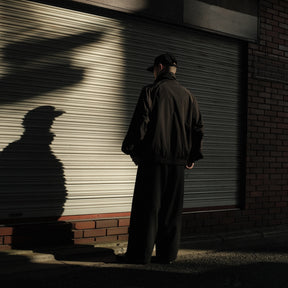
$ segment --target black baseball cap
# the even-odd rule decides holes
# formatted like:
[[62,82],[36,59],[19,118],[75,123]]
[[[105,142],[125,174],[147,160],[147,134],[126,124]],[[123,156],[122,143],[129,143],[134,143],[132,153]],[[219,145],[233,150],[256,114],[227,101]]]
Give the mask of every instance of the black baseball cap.
[[164,53],[166,54],[162,54],[156,57],[154,61],[154,65],[147,68],[147,71],[152,72],[154,71],[154,67],[159,64],[161,64],[165,66],[171,66],[178,67],[177,65],[177,61],[175,56],[170,53]]

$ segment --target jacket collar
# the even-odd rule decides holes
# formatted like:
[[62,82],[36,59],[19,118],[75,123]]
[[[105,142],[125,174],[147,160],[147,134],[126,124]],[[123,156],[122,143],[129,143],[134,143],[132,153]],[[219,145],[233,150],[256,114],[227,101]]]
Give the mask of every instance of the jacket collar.
[[168,72],[162,72],[164,73],[160,73],[154,82],[154,84],[155,84],[161,81],[162,80],[166,79],[171,80],[176,80],[176,77],[174,73]]

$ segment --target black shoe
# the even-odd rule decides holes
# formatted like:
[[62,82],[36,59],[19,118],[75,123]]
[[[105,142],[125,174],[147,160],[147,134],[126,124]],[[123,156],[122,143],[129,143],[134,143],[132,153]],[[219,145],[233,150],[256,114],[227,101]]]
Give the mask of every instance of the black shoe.
[[118,263],[123,264],[135,264],[144,265],[149,263],[142,260],[136,259],[135,259],[128,257],[127,254],[123,254],[125,255],[116,255],[116,259]]
[[155,256],[157,257],[153,257],[152,259],[152,263],[154,263],[166,265],[170,265],[174,264],[176,259],[168,259],[162,258]]
[[128,264],[128,259],[126,255],[127,254],[122,254],[120,255],[116,255],[116,261],[119,263],[124,264]]

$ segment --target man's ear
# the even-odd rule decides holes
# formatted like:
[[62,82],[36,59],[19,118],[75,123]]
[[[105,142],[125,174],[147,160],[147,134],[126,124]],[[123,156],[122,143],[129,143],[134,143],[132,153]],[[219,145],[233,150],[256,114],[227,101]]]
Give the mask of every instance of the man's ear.
[[160,70],[158,71],[163,71],[161,70],[165,69],[165,66],[160,63],[159,66]]

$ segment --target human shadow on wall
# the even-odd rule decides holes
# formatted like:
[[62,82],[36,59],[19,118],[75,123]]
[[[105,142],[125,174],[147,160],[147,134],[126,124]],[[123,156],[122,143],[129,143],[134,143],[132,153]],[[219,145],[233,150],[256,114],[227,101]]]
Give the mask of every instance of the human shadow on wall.
[[[0,154],[0,200],[2,208],[0,214],[2,219],[21,219],[20,223],[24,219],[31,219],[36,216],[49,217],[49,221],[56,221],[62,214],[67,195],[63,165],[59,159],[54,154],[50,146],[55,136],[50,130],[55,118],[61,116],[65,111],[57,110],[52,106],[41,106],[31,110],[25,115],[22,123],[24,131],[20,139],[8,145]],[[24,238],[15,225],[13,233],[13,244],[20,242],[17,236]],[[31,226],[31,234],[35,230],[36,234],[40,235],[42,231],[36,231],[40,227],[36,228]],[[44,230],[43,225],[41,230]]]
[[[12,246],[16,248],[24,245],[33,248],[40,245],[51,244],[60,245],[71,241],[71,224],[59,221],[59,218],[62,214],[67,192],[65,186],[65,181],[62,164],[52,152],[50,146],[55,136],[49,131],[53,121],[47,111],[52,108],[38,108],[28,112],[23,122],[25,131],[20,139],[8,145],[0,154],[0,223],[9,226],[13,226]],[[0,105],[13,105],[27,99],[38,98],[41,102],[41,96],[50,93],[49,98],[54,98],[51,92],[70,87],[82,81],[85,76],[86,67],[85,61],[76,63],[75,58],[77,48],[100,41],[104,31],[86,30],[73,30],[53,31],[53,26],[43,30],[37,20],[38,14],[30,5],[30,1],[22,2],[20,7],[26,9],[18,9],[17,2],[9,1],[7,10],[3,6],[3,14],[8,22],[3,28],[3,43],[7,43],[1,50],[1,59],[4,69],[0,76]],[[39,124],[42,116],[38,120],[36,116],[40,109],[47,109],[46,114],[42,111],[47,116],[46,127]],[[11,135],[13,135],[13,124],[10,120],[11,114],[7,120],[11,128]],[[16,18],[19,24],[21,19],[23,20],[23,27],[14,23]],[[11,10],[15,12],[11,18]],[[62,36],[55,36],[63,32]],[[2,121],[2,126],[6,124]]]

